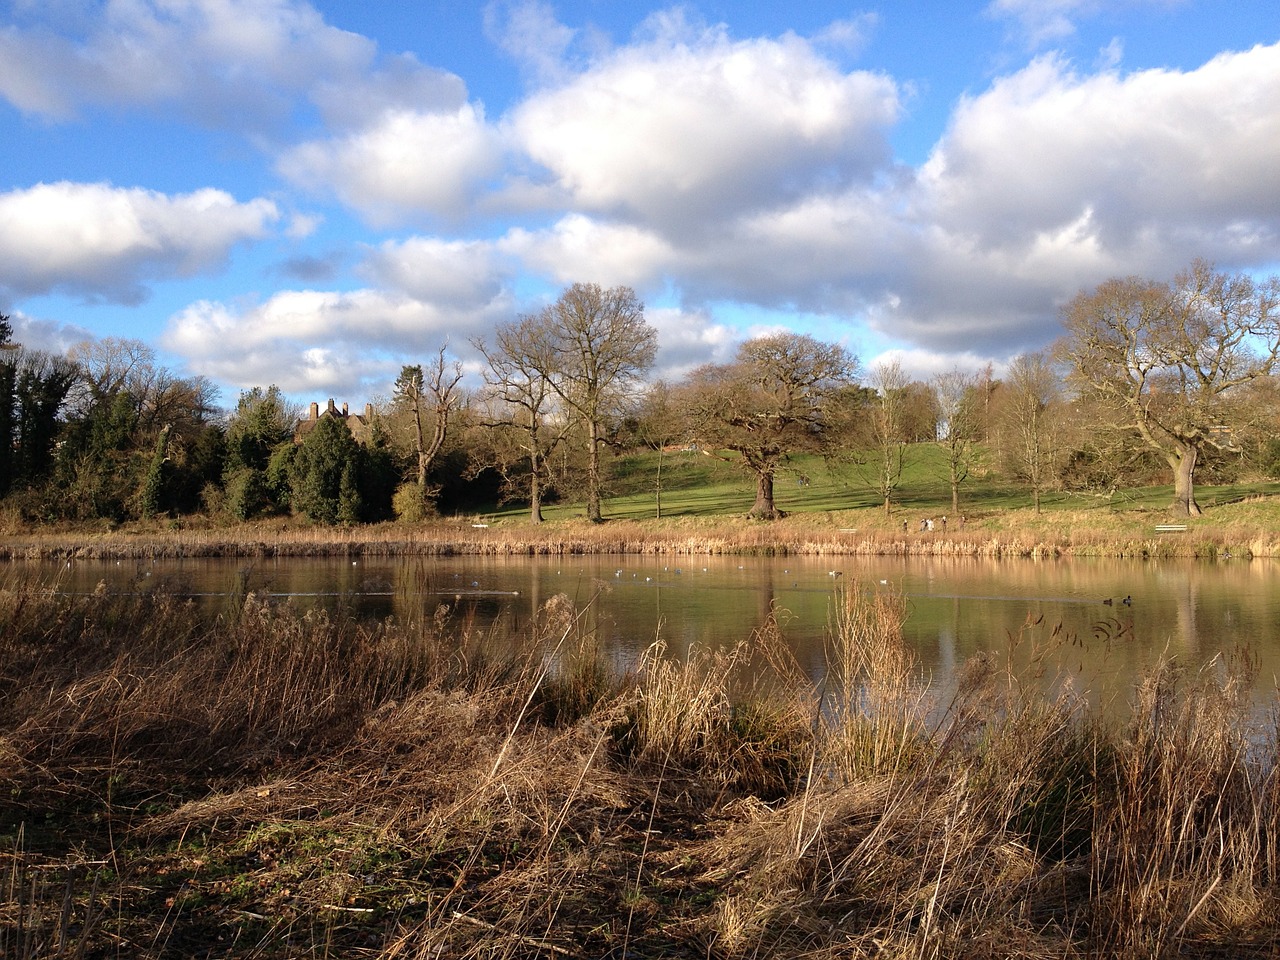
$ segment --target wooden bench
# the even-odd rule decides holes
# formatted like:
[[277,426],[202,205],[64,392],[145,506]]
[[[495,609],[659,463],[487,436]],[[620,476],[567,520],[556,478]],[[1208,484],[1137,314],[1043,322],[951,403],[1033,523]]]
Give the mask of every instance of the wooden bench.
[[1156,534],[1165,533],[1185,532],[1188,529],[1186,524],[1159,524],[1154,527]]

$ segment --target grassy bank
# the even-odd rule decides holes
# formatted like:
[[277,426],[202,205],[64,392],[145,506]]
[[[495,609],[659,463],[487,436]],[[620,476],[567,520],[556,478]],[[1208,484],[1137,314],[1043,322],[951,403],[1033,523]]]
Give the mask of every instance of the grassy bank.
[[[220,522],[201,516],[120,526],[109,522],[65,528],[26,525],[0,513],[0,559],[303,556],[547,555],[600,554],[723,554],[979,556],[1280,557],[1280,484],[1266,483],[1199,488],[1204,515],[1180,519],[1169,514],[1170,487],[1117,490],[1107,496],[1047,494],[1041,514],[1034,511],[1027,490],[989,475],[965,483],[960,517],[955,517],[937,450],[927,444],[905,475],[892,512],[887,517],[853,466],[798,457],[778,479],[778,503],[789,515],[777,522],[752,522],[742,518],[754,497],[750,480],[732,465],[698,454],[665,454],[660,517],[654,482],[657,455],[650,453],[616,460],[612,494],[605,502],[605,524],[586,523],[580,503],[549,504],[544,524],[531,524],[524,508],[508,506],[415,524],[391,523],[346,528],[315,526],[290,517],[243,523]],[[1162,534],[1156,528],[1173,521],[1186,523],[1186,531]],[[933,531],[921,532],[920,521],[933,518]]]
[[1271,956],[1280,930],[1280,788],[1275,731],[1250,726],[1248,657],[1195,677],[1160,668],[1132,692],[1131,718],[1106,722],[1072,699],[1048,702],[996,657],[971,661],[952,701],[934,702],[901,635],[903,605],[892,594],[833,593],[825,682],[815,690],[773,625],[731,649],[668,661],[659,641],[631,674],[612,672],[579,610],[555,597],[519,638],[520,655],[496,657],[492,639],[443,610],[426,622],[372,624],[266,606],[249,595],[235,615],[209,620],[164,594],[61,598],[10,582],[0,600],[0,955],[297,957],[1056,957]]
[[[1262,497],[1210,508],[1201,516],[1185,520],[1186,530],[1167,534],[1156,529],[1171,520],[1164,511],[1136,508],[1122,510],[1063,508],[1039,514],[1027,509],[975,510],[961,519],[941,520],[948,507],[887,517],[878,509],[796,512],[777,522],[750,522],[734,516],[678,516],[644,520],[615,518],[598,525],[570,516],[535,525],[522,518],[494,515],[443,519],[417,524],[392,523],[351,527],[316,526],[285,519],[224,526],[197,519],[181,522],[71,528],[11,528],[0,537],[0,560],[300,556],[405,556],[482,555],[527,556],[591,554],[752,555],[874,555],[1012,557],[1094,556],[1127,557],[1280,557],[1280,499]],[[926,517],[935,518],[934,530],[922,533],[918,524]]]

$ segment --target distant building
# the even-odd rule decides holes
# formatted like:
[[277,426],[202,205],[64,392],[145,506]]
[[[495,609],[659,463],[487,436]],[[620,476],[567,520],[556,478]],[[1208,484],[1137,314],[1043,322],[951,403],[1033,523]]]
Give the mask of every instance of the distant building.
[[372,438],[373,408],[372,403],[367,403],[363,414],[350,414],[348,408],[348,404],[344,402],[339,409],[332,398],[327,401],[327,407],[322,410],[317,402],[310,403],[309,417],[298,422],[295,430],[294,439],[296,443],[301,443],[310,432],[314,429],[321,419],[327,417],[338,418],[345,422],[354,439],[361,444],[368,444]]

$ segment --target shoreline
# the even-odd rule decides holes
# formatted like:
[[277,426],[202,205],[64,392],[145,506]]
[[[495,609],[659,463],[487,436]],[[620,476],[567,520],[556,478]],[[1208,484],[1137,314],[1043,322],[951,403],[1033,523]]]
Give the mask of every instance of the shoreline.
[[1280,532],[1260,526],[1225,526],[1201,522],[1179,532],[1161,533],[1130,518],[1106,528],[1061,523],[1056,533],[1014,525],[999,529],[978,522],[955,532],[904,533],[868,524],[853,528],[801,518],[770,523],[738,523],[722,518],[702,523],[621,520],[592,525],[582,522],[472,524],[449,520],[413,527],[397,523],[343,528],[259,524],[233,528],[148,528],[29,531],[0,535],[0,561],[287,557],[560,556],[585,555],[894,556],[1051,559],[1070,557],[1241,559],[1280,557]]

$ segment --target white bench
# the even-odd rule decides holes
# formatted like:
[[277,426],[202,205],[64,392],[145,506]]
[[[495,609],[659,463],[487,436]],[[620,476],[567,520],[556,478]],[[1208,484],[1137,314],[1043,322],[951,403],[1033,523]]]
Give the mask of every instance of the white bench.
[[1159,524],[1154,527],[1156,534],[1165,533],[1185,532],[1188,529],[1186,524]]

